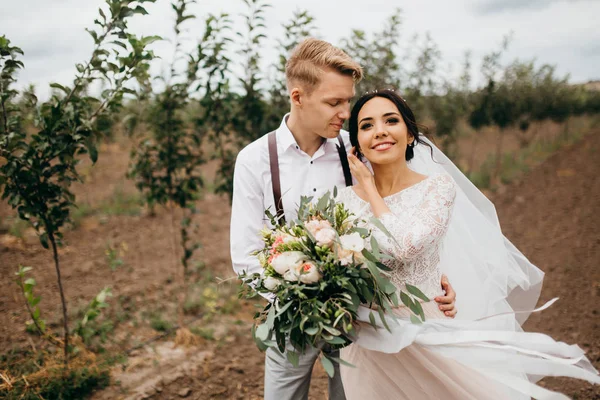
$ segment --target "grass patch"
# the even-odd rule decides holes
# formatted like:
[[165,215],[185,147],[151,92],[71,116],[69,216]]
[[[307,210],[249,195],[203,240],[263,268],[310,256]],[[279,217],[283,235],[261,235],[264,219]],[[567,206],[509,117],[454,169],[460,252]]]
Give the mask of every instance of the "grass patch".
[[[521,177],[528,171],[544,162],[548,158],[565,147],[572,145],[580,141],[591,128],[588,126],[579,126],[582,124],[574,124],[570,127],[568,132],[563,132],[552,140],[544,140],[536,141],[520,150],[502,155],[502,166],[499,177],[502,184],[508,184]],[[495,154],[491,154],[484,162],[478,171],[475,171],[469,175],[469,179],[480,189],[493,189],[491,179],[492,174],[496,166],[496,161]]]
[[118,216],[136,216],[141,214],[142,208],[144,203],[142,195],[138,192],[131,194],[125,193],[122,187],[118,186],[111,197],[100,204],[96,206],[92,206],[86,203],[79,204],[71,210],[71,217],[73,229],[79,227],[83,219],[95,215]]
[[151,328],[159,332],[167,332],[173,328],[173,324],[169,321],[164,318],[161,313],[157,312],[151,312],[148,319],[150,324]]
[[126,215],[135,216],[141,214],[141,208],[143,205],[143,196],[138,192],[128,194],[123,191],[122,187],[118,186],[115,190],[113,195],[110,200],[102,204],[99,209],[102,214],[111,215]]
[[191,327],[193,328],[190,328],[191,332],[197,336],[211,341],[215,340],[214,333],[214,329],[210,328]]
[[18,238],[23,239],[25,231],[31,226],[29,222],[22,219],[16,216],[10,219],[13,220],[9,223],[8,232],[9,234]]
[[0,391],[3,399],[49,399],[56,400],[85,398],[95,390],[108,386],[110,382],[110,376],[109,365],[104,362],[98,362],[94,354],[82,349],[70,358],[69,368],[66,374],[62,364],[62,350],[55,353],[39,352],[35,353],[29,350],[19,350],[11,352],[0,357],[0,364],[6,379],[0,385]]

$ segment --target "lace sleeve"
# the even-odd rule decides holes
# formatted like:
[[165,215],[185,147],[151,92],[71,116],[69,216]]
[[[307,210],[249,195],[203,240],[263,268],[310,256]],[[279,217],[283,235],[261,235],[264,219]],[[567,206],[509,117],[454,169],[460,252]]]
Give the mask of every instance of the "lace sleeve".
[[384,250],[398,260],[404,261],[413,259],[442,238],[446,232],[452,211],[456,194],[455,184],[451,177],[447,175],[441,174],[433,178],[422,187],[425,192],[419,204],[409,212],[395,209],[393,203],[389,204],[392,213],[383,214],[378,218],[395,239],[390,238],[378,229],[374,233],[376,238]]

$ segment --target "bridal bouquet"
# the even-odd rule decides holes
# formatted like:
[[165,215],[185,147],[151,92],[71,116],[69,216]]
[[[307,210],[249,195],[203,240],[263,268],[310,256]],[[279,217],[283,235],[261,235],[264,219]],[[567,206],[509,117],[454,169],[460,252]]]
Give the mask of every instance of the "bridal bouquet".
[[[355,326],[359,305],[363,304],[376,309],[385,328],[389,330],[385,313],[398,304],[398,294],[396,288],[387,278],[387,267],[380,261],[389,256],[380,252],[377,242],[370,234],[366,222],[358,219],[341,204],[335,201],[337,190],[332,195],[328,192],[314,204],[311,197],[302,197],[298,211],[298,219],[287,224],[280,223],[270,212],[265,211],[275,229],[263,229],[261,233],[265,246],[262,250],[255,252],[264,270],[262,274],[240,275],[251,297],[256,294],[268,294],[274,299],[255,317],[256,321],[252,331],[254,339],[261,350],[276,346],[294,366],[298,364],[298,354],[310,346],[321,349],[326,345],[332,348],[341,348],[350,344],[356,333]],[[416,287],[407,285],[408,294],[400,291],[400,300],[415,313],[410,317],[416,324],[425,318],[420,304],[413,296],[429,301]],[[322,353],[321,362],[328,375],[333,376],[333,361],[345,363],[343,360],[330,358]],[[372,223],[385,232],[385,227],[377,220],[373,218]],[[377,329],[374,313],[370,313],[370,323]],[[288,340],[294,350],[285,348]]]

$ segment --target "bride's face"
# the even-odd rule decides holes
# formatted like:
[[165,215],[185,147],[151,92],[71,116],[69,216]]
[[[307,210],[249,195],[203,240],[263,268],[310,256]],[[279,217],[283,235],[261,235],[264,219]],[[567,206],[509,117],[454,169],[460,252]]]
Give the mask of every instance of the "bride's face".
[[383,97],[375,97],[365,103],[358,115],[358,133],[357,137],[360,150],[371,164],[384,164],[395,163],[400,161],[405,162],[406,152],[407,145],[413,141],[412,137],[409,133],[402,116],[393,102]]

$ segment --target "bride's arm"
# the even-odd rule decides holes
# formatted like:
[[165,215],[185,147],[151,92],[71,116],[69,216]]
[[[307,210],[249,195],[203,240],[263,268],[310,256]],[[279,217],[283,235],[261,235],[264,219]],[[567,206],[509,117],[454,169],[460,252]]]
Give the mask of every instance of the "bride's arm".
[[444,174],[430,178],[430,182],[425,183],[426,192],[421,202],[414,213],[408,214],[401,213],[396,214],[391,211],[379,215],[379,219],[392,236],[393,240],[387,240],[390,246],[387,250],[398,260],[408,260],[413,259],[444,236],[447,230],[456,194],[456,189],[451,177]]

